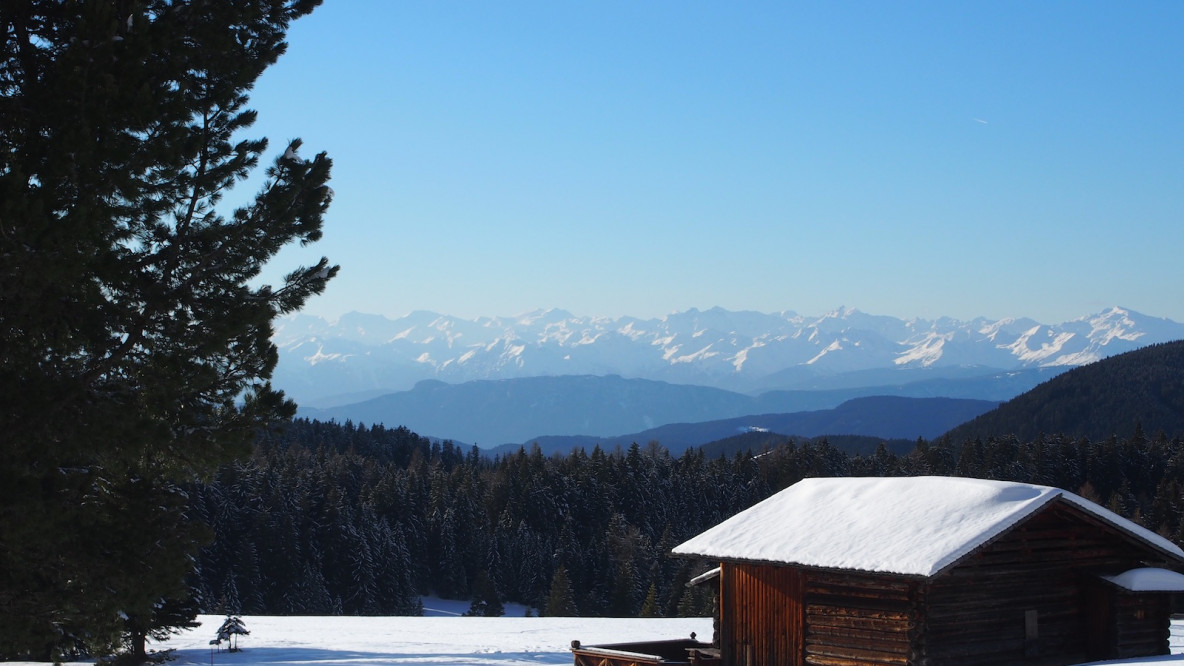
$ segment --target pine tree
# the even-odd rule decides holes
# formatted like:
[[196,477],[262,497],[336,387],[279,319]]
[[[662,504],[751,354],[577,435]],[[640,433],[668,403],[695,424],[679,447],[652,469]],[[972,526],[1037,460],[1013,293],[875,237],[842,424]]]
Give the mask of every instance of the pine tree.
[[[256,118],[246,107],[247,93],[260,74],[282,54],[288,24],[317,5],[316,0],[116,0],[109,2],[14,0],[0,10],[0,228],[0,507],[0,658],[55,659],[74,653],[104,653],[119,643],[126,609],[147,609],[179,584],[194,541],[153,522],[119,518],[120,490],[131,479],[184,480],[243,450],[259,426],[293,415],[294,406],[268,384],[278,356],[270,338],[273,318],[298,309],[338,270],[326,260],[290,272],[278,288],[256,284],[262,266],[286,244],[316,242],[330,198],[328,157],[301,158],[299,140],[292,141],[268,170],[261,190],[251,202],[225,216],[216,208],[227,189],[246,178],[267,149],[267,140],[237,140]],[[177,540],[173,547],[142,561],[127,559],[125,542],[154,535]],[[78,529],[78,525],[106,525],[109,529]]]
[[228,651],[235,652],[239,650],[238,641],[239,636],[250,634],[241,618],[229,614],[226,619],[220,627],[217,632],[216,638],[218,642],[226,642],[228,645]]
[[499,617],[505,614],[504,606],[490,578],[488,571],[482,570],[478,574],[473,586],[473,598],[469,610],[464,614],[470,616]]
[[[124,644],[132,661],[139,663],[147,660],[146,642],[149,638],[159,641],[183,629],[197,626],[198,601],[188,588],[189,557],[196,554],[192,549],[197,527],[185,519],[186,495],[181,489],[169,483],[160,483],[147,474],[125,481],[117,494],[121,498],[112,528],[123,534],[120,551],[108,551],[104,556],[109,560],[107,584],[116,589],[140,588],[156,591],[159,596],[154,599],[141,595],[136,605],[125,607],[122,631]],[[124,533],[118,523],[130,521],[142,528]]]
[[634,600],[635,574],[634,563],[630,560],[621,563],[618,568],[609,603],[608,614],[613,617],[630,617],[634,615],[635,604]]
[[553,575],[549,594],[544,608],[541,614],[550,617],[574,617],[579,616],[565,565],[560,565]]
[[126,621],[124,634],[129,658],[133,663],[143,663],[150,659],[146,646],[148,638],[160,643],[174,634],[201,626],[196,619],[199,608],[198,600],[191,594],[182,597],[162,598],[148,616],[142,620],[130,615]]
[[685,589],[679,601],[677,609],[678,617],[708,617],[712,615],[713,601],[712,594],[707,585],[694,585]]
[[648,618],[660,617],[661,613],[658,602],[658,597],[656,583],[651,583],[641,609],[639,617]]

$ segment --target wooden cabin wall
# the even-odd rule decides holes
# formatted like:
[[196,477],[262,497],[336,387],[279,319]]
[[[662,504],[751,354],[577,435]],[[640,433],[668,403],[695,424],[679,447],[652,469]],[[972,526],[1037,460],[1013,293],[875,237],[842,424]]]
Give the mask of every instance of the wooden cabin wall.
[[1116,626],[1111,645],[1112,658],[1126,658],[1169,654],[1170,614],[1170,597],[1166,594],[1142,594],[1119,592],[1113,596],[1113,619]]
[[924,587],[924,633],[918,648],[917,665],[993,666],[1001,663],[1050,666],[1088,661],[1089,623],[1104,624],[1109,620],[1090,616],[1099,612],[1087,591],[1099,574],[1114,574],[1139,565],[1149,554],[1148,549],[1137,547],[1111,529],[1071,508],[1056,504],[1037,515],[944,574],[936,576]]
[[920,614],[917,602],[918,581],[900,578],[843,572],[829,572],[813,570],[806,573],[805,592],[805,631],[804,663],[816,666],[900,666],[911,663],[913,642],[916,638]]
[[720,585],[720,649],[723,663],[733,666],[796,666],[801,663],[802,631],[802,572],[796,568],[726,563],[721,566]]

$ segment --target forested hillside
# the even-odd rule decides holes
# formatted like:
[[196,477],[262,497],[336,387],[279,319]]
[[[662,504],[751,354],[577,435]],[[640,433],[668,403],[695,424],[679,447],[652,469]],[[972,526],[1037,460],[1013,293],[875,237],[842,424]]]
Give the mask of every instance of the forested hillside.
[[848,456],[825,442],[784,445],[763,453],[707,458],[697,448],[673,458],[658,444],[548,456],[535,449],[489,459],[477,450],[433,443],[404,429],[362,428],[297,420],[283,433],[262,438],[251,458],[223,468],[211,482],[192,490],[195,513],[211,522],[216,539],[202,554],[194,584],[206,611],[263,614],[416,614],[418,593],[476,600],[475,612],[497,613],[502,600],[524,602],[550,613],[631,616],[706,612],[703,592],[682,584],[709,565],[669,557],[672,546],[806,476],[956,475],[1039,483],[1073,490],[1180,542],[1184,507],[1184,440],[1159,434],[1147,438],[1139,428],[1124,437],[1093,440],[1060,436],[924,442],[906,455],[895,455],[885,446],[866,456]]
[[1070,436],[1097,439],[1131,432],[1138,424],[1150,431],[1164,430],[1170,433],[1184,432],[1184,340],[1141,348],[1071,370],[1048,381],[951,431],[948,435],[955,441],[1012,433],[1023,441],[1044,433],[1063,433]]

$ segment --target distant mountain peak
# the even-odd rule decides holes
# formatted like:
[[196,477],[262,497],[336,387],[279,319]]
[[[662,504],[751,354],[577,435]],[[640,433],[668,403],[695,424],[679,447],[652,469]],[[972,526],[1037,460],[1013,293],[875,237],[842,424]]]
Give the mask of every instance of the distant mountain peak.
[[851,317],[861,313],[856,308],[844,306],[840,306],[823,316],[826,318],[831,318],[842,319]]
[[1041,323],[1027,318],[905,319],[865,313],[843,305],[821,316],[804,316],[789,310],[777,313],[694,308],[653,319],[578,316],[559,308],[542,309],[509,317],[462,318],[421,310],[396,318],[353,312],[331,321],[299,314],[279,319],[274,338],[281,352],[274,383],[299,400],[312,401],[331,395],[382,390],[406,390],[424,378],[459,383],[472,380],[540,376],[619,374],[628,377],[707,386],[749,393],[772,389],[796,389],[826,383],[852,384],[860,374],[925,370],[931,377],[955,374],[963,368],[991,368],[1005,371],[1041,367],[1070,368],[1150,344],[1184,338],[1184,325],[1116,306],[1065,323]]

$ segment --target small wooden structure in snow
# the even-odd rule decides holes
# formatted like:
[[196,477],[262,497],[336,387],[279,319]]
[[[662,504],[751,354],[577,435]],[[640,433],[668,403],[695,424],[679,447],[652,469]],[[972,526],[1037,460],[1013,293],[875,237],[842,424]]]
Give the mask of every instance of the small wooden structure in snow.
[[574,666],[651,666],[664,665],[668,666],[685,665],[691,666],[717,664],[715,660],[703,661],[699,655],[704,650],[715,652],[711,644],[697,641],[693,632],[690,639],[682,639],[629,643],[582,646],[579,641],[573,641],[571,646],[574,659]]
[[1184,591],[1184,577],[1170,569],[1184,567],[1184,552],[1171,542],[1075,494],[1044,486],[947,477],[825,478],[804,480],[673,549],[675,554],[720,560],[720,654],[723,665],[738,666],[765,664],[961,666],[1011,664],[1063,665],[1098,659],[1168,654],[1170,592]]
[[[1170,594],[1184,591],[1184,577],[1171,569],[1184,567],[1184,551],[1169,541],[1075,494],[1047,486],[945,477],[825,478],[804,480],[676,547],[673,553],[719,561],[719,633],[713,649],[696,651],[727,666],[888,666],[1063,665],[1103,659],[1168,654]],[[594,662],[587,646],[575,655],[577,664],[663,663],[600,655]]]

